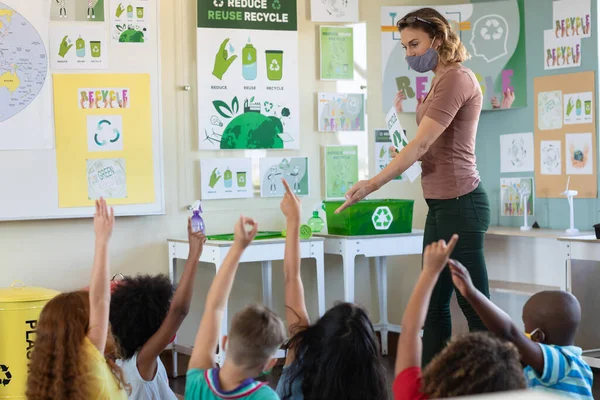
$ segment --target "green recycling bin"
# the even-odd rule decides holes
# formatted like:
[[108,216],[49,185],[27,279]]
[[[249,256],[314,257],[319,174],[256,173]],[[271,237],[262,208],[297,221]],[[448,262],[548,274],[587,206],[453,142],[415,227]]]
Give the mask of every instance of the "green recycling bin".
[[339,214],[335,214],[335,210],[343,204],[343,201],[323,201],[326,214],[328,233],[332,235],[355,236],[380,235],[410,233],[412,232],[412,225],[414,204],[414,200],[363,200]]
[[34,346],[36,330],[40,312],[47,302],[60,292],[42,288],[28,287],[14,282],[9,288],[0,288],[0,399],[25,399],[28,365]]

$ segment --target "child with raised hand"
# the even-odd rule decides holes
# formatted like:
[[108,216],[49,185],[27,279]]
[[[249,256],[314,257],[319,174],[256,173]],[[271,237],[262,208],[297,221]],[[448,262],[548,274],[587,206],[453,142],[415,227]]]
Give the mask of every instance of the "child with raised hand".
[[314,400],[328,399],[359,400],[371,399],[384,400],[388,398],[386,380],[386,373],[381,361],[379,346],[373,326],[364,310],[351,303],[341,303],[331,309],[317,321],[311,325],[305,303],[304,292],[300,269],[301,265],[299,232],[300,226],[301,203],[299,199],[292,191],[286,181],[282,180],[286,192],[281,203],[281,209],[286,218],[287,228],[284,262],[286,317],[291,338],[287,345],[288,350],[284,370],[277,387],[277,392],[282,399],[295,400],[299,399]]
[[525,382],[519,362],[518,352],[512,344],[504,342],[486,333],[471,333],[454,340],[421,371],[422,358],[422,343],[420,332],[424,324],[431,296],[439,275],[448,263],[450,255],[458,240],[458,236],[454,235],[448,243],[443,240],[431,244],[426,247],[423,258],[423,269],[411,296],[403,317],[401,334],[399,341],[395,370],[396,376],[393,386],[394,400],[416,400],[453,397],[521,389],[525,388]]
[[187,226],[189,246],[189,254],[177,289],[173,295],[173,286],[168,276],[162,274],[154,276],[146,275],[124,278],[116,287],[111,299],[110,320],[113,333],[119,345],[123,358],[116,362],[123,370],[126,379],[132,387],[132,392],[129,398],[139,400],[176,400],[176,396],[170,388],[166,371],[159,357],[174,337],[190,310],[198,261],[202,253],[206,237],[200,232],[192,233],[191,222],[188,218]]
[[100,399],[104,400],[127,399],[126,384],[120,369],[114,362],[118,355],[109,327],[110,281],[108,255],[108,246],[115,222],[113,209],[108,209],[105,200],[101,199],[96,202],[96,211],[94,216],[95,244],[95,253],[89,292],[81,291],[60,294],[48,302],[41,312],[37,327],[36,341],[29,366],[26,396],[32,400],[45,400],[49,399],[76,400]]
[[274,400],[278,399],[277,394],[264,383],[256,382],[254,378],[272,369],[277,360],[273,357],[285,339],[285,328],[282,321],[273,311],[262,305],[249,305],[233,316],[228,336],[223,337],[222,348],[226,353],[226,358],[219,369],[216,364],[215,355],[218,344],[223,315],[231,290],[241,256],[257,234],[258,226],[254,220],[242,216],[235,225],[234,242],[213,281],[208,294],[204,312],[196,338],[187,375],[185,398],[194,400],[217,399],[233,399]]
[[485,297],[473,286],[469,273],[461,263],[455,260],[449,260],[454,285],[473,307],[489,330],[502,338],[515,344],[525,365],[525,374],[528,386],[537,389],[554,392],[561,395],[581,399],[593,399],[592,389],[593,377],[591,369],[582,358],[582,349],[573,345],[581,317],[580,304],[572,294],[561,291],[548,291],[540,292],[531,297],[524,306],[522,315],[526,333],[520,331],[507,314]]

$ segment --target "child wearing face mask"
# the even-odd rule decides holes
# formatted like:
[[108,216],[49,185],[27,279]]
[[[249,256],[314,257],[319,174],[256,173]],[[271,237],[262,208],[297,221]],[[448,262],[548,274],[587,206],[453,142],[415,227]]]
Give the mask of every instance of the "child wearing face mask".
[[453,282],[455,286],[476,311],[488,329],[497,335],[514,343],[520,352],[522,363],[526,365],[524,372],[529,387],[552,392],[568,397],[582,399],[593,399],[592,390],[593,375],[591,369],[582,358],[582,349],[573,345],[581,317],[580,304],[572,294],[561,291],[546,291],[538,293],[531,297],[523,308],[523,317],[526,333],[521,332],[506,314],[473,286],[469,273],[458,261],[449,260]]

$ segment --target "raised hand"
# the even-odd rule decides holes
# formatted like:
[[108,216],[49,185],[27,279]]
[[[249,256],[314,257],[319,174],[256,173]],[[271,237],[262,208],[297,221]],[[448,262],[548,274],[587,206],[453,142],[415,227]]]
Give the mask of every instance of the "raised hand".
[[281,202],[280,207],[282,212],[286,218],[290,222],[294,222],[299,223],[301,211],[301,202],[299,198],[292,191],[289,185],[286,180],[282,179],[282,182],[286,192]]
[[115,222],[114,211],[112,207],[109,209],[107,206],[106,201],[102,198],[96,201],[96,211],[94,217],[94,228],[97,241],[104,243],[108,242],[112,233]]
[[424,251],[423,262],[423,272],[432,272],[438,275],[448,263],[450,256],[456,245],[459,237],[455,233],[447,244],[444,240],[442,240],[429,244]]
[[[248,247],[256,235],[258,231],[258,223],[252,219],[247,217],[241,216],[235,226],[234,233],[234,244],[239,244],[243,248]],[[250,227],[251,229],[247,231],[247,227]]]
[[454,285],[465,298],[468,298],[470,294],[474,293],[476,289],[473,284],[469,273],[467,269],[458,261],[451,259],[450,258],[449,263],[450,269]]

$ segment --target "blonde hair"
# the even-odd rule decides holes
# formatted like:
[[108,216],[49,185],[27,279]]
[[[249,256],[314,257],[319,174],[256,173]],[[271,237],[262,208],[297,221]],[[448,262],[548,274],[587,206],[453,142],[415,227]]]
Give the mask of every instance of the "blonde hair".
[[[457,34],[453,30],[446,18],[433,8],[422,8],[406,15],[398,22],[397,26],[400,32],[406,28],[414,28],[419,29],[427,33],[433,39],[440,39],[441,43],[437,50],[441,64],[462,63],[470,58],[470,55]],[[413,17],[414,21],[408,22]]]
[[246,369],[252,369],[260,367],[269,361],[286,339],[286,332],[285,327],[282,321],[276,313],[265,306],[256,304],[247,306],[233,317],[228,337],[227,351],[228,355],[236,365]]

